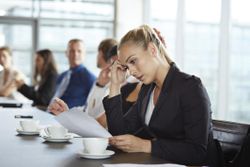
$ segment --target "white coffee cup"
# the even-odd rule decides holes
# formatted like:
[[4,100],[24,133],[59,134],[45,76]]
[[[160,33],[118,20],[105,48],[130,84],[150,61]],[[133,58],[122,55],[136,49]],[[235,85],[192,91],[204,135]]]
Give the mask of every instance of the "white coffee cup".
[[35,132],[36,131],[39,129],[39,124],[38,126],[39,122],[40,121],[34,120],[21,120],[19,123],[21,128],[22,128],[23,131]]
[[68,132],[69,131],[65,128],[61,126],[49,126],[51,127],[46,127],[44,130],[44,131],[46,134],[48,136],[52,138],[65,138],[65,137]]
[[99,154],[103,154],[106,149],[108,145],[108,138],[83,138],[83,143],[84,149],[87,153],[91,154],[95,155],[94,154],[98,155]]

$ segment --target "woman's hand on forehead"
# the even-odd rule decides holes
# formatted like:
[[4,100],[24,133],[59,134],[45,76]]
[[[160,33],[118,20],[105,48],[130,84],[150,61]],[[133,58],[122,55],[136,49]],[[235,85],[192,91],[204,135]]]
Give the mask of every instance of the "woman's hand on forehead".
[[129,66],[121,64],[118,60],[117,64],[119,64],[122,70],[125,71],[129,68],[127,67]]

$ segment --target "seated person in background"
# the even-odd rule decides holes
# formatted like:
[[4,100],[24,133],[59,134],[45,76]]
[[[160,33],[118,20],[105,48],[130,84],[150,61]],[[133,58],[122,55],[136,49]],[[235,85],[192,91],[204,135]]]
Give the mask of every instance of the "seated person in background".
[[[104,98],[103,102],[106,113],[108,127],[112,135],[117,135],[110,138],[110,144],[126,152],[141,152],[150,153],[154,156],[160,157],[174,163],[189,165],[214,165],[213,151],[214,147],[211,123],[211,114],[210,101],[208,95],[199,78],[182,72],[177,67],[171,60],[166,49],[154,30],[148,26],[145,25],[130,31],[122,38],[118,48],[118,59],[112,66],[109,96]],[[124,117],[122,106],[117,104],[121,103],[120,86],[123,81],[127,71],[143,83],[143,85],[141,89],[136,102]]]
[[9,97],[14,98],[14,92],[17,90],[16,79],[23,79],[24,77],[24,75],[23,74],[12,67],[12,57],[10,48],[6,47],[0,47],[0,64],[3,68],[2,72],[1,70],[0,73],[0,96]]
[[47,49],[43,49],[45,50],[40,50],[36,52],[35,67],[35,71],[33,79],[34,81],[34,85],[30,86],[26,85],[23,79],[16,80],[18,87],[18,91],[28,98],[33,101],[33,105],[41,107],[41,109],[45,109],[49,104],[50,101],[54,94],[55,90],[57,75],[57,71],[55,62],[51,51]]
[[[111,55],[110,56],[109,51],[113,46],[117,45],[117,41],[113,39],[105,39],[99,44],[98,48],[97,63],[97,67],[101,69],[101,71],[90,92],[88,96],[86,105],[82,108],[78,107],[79,111],[83,111],[83,110],[98,121],[102,126],[106,127],[106,119],[102,102],[104,96],[108,94],[110,78],[110,67],[111,59],[116,55]],[[60,114],[62,112],[70,110],[69,110],[67,105],[63,100],[56,98],[50,105],[48,109],[48,110],[56,115]]]
[[68,42],[68,44],[66,54],[67,57],[69,62],[70,69],[62,73],[59,77],[57,81],[57,87],[53,99],[57,97],[61,99],[67,104],[69,108],[85,105],[86,101],[87,98],[91,88],[92,87],[95,80],[96,79],[93,73],[91,72],[82,64],[86,54],[84,44],[82,40],[78,39],[73,39]]
[[[101,53],[102,48],[103,44],[108,42],[110,41],[105,40],[101,42],[101,43],[98,50],[98,57],[97,64],[99,64],[98,62],[103,62],[104,65],[103,59],[101,55],[105,56],[104,57],[105,62],[106,60],[106,66],[102,66],[104,67],[100,73],[98,78],[91,90],[87,100],[87,104],[82,108],[78,107],[79,112],[80,111],[85,110],[88,114],[97,120],[103,127],[107,127],[106,118],[105,112],[102,103],[103,97],[107,95],[109,90],[110,72],[110,66],[117,58],[117,45],[113,46],[108,53],[104,54]],[[142,84],[137,80],[135,78],[131,77],[127,83],[125,82],[121,85],[123,85],[121,89],[122,98],[122,102],[124,114],[128,111],[131,106],[135,103]],[[61,112],[68,111],[69,110],[67,104],[65,104],[65,102],[60,99],[55,99],[55,101],[53,101],[49,107],[49,111],[56,115],[60,114]]]

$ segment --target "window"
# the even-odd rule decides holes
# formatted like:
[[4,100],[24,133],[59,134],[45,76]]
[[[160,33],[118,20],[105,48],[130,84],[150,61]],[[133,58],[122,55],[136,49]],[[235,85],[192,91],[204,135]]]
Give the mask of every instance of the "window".
[[10,46],[11,50],[12,50],[13,62],[14,67],[21,70],[28,78],[31,78],[31,75],[32,65],[27,65],[26,66],[27,62],[31,64],[32,62],[32,23],[30,22],[21,22],[19,21],[18,23],[14,21],[6,21],[0,20],[0,33],[2,37],[1,41],[0,46],[4,46],[5,45]]
[[166,43],[167,46],[171,54],[171,58],[175,59],[174,55],[175,49],[175,29],[176,29],[175,25],[177,8],[177,1],[169,0],[153,0],[149,2],[151,7],[150,14],[151,18],[150,20],[150,24],[154,27],[160,30],[162,35],[165,37]]
[[216,112],[217,105],[217,95],[218,87],[217,83],[218,75],[218,58],[219,36],[220,6],[220,2],[217,0],[187,0],[186,3],[186,9],[185,7],[186,15],[186,21],[184,33],[184,57],[183,55],[184,63],[184,71],[197,76],[200,77],[207,90],[211,100],[212,106],[212,110]]
[[250,61],[250,50],[249,46],[250,42],[250,20],[248,16],[250,15],[249,6],[250,6],[250,2],[245,0],[232,0],[231,6],[232,10],[232,20],[231,43],[230,66],[230,76],[229,97],[230,95],[229,104],[229,109],[230,115],[228,115],[229,119],[234,121],[241,120],[244,122],[249,123],[250,121],[250,65],[249,67]]
[[26,0],[21,0],[23,1],[17,0],[10,0],[6,1],[1,1],[0,4],[0,16],[10,16],[27,17],[32,17],[32,7],[34,7],[35,3],[39,2],[38,1]]
[[[168,44],[168,36],[175,40],[174,44],[177,49],[173,53],[177,55],[176,51],[181,50],[180,55],[182,63],[180,65],[184,71],[196,75],[201,78],[209,94],[212,104],[213,118],[239,122],[246,123],[250,123],[250,115],[249,111],[250,105],[250,50],[249,46],[250,40],[250,27],[249,10],[250,2],[243,0],[220,1],[216,0],[180,0],[176,1],[154,0],[150,0],[151,5],[149,18],[150,22],[153,26],[158,25],[160,29],[166,37]],[[226,42],[230,46],[223,47]],[[225,77],[228,82],[222,82]],[[167,26],[170,21],[172,26]],[[222,31],[228,28],[228,32]],[[222,53],[220,49],[224,49]],[[225,23],[228,23],[225,28]],[[172,27],[171,30],[167,28]],[[169,31],[170,35],[166,31]]]
[[83,21],[79,21],[67,20],[61,21],[45,20],[45,19],[40,22],[40,42],[39,48],[51,48],[54,53],[57,64],[60,72],[64,71],[69,68],[68,61],[65,55],[68,40],[75,38],[78,38],[83,40],[86,46],[86,56],[84,62],[84,64],[96,74],[100,71],[98,70],[96,65],[97,51],[97,47],[100,41],[108,37],[112,37],[112,23],[106,22],[101,22],[103,23],[92,21],[93,22]]
[[44,1],[40,1],[40,11],[39,16],[43,18],[73,19],[95,20],[112,21],[114,16],[113,13],[114,9],[113,8],[113,1],[111,0],[103,0],[95,1],[97,0],[87,1],[56,1],[42,0]]
[[[21,1],[17,0],[0,1],[0,45],[9,45],[14,51],[14,64],[22,71],[31,79],[32,73],[34,54],[36,50],[48,48],[52,50],[55,56],[56,62],[60,72],[68,69],[68,63],[65,52],[68,41],[73,38],[80,38],[86,43],[87,56],[84,63],[88,68],[96,74],[98,74],[98,70],[96,66],[97,46],[102,39],[113,36],[114,8],[114,0],[87,0],[89,1],[81,0],[77,1],[71,0],[66,1],[50,0],[25,0]],[[26,64],[28,60],[29,65]]]

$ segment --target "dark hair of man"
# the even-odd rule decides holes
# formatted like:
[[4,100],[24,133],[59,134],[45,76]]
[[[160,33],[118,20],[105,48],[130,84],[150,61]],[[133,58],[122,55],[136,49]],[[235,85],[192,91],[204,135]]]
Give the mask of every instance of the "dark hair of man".
[[116,45],[114,46],[109,50],[108,55],[108,59],[110,59],[114,56],[117,56],[117,47],[119,46]]
[[114,46],[118,44],[118,43],[115,39],[109,38],[107,39],[106,39],[102,41],[101,42],[98,47],[98,51],[102,51],[104,56],[104,59],[107,63],[109,59],[108,55],[110,50],[113,46]]

